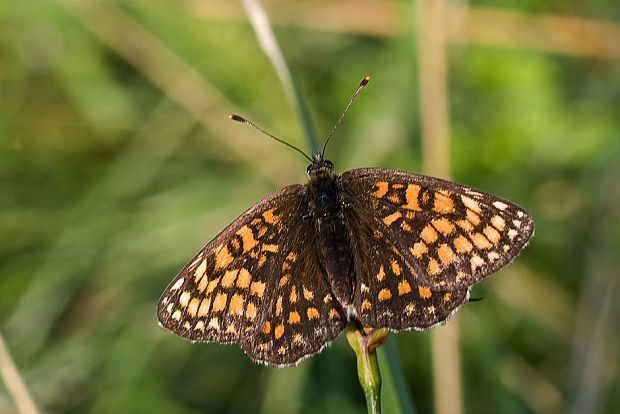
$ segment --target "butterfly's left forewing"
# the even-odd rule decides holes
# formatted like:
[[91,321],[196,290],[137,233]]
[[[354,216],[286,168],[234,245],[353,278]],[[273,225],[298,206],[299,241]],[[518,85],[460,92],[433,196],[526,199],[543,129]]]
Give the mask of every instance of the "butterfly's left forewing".
[[340,307],[331,295],[323,271],[318,262],[317,251],[314,241],[314,227],[307,212],[307,197],[304,186],[296,185],[282,189],[262,200],[234,221],[200,251],[196,257],[172,280],[160,299],[157,312],[160,325],[191,341],[238,342],[253,360],[278,365],[292,365],[307,355],[317,352],[340,333],[344,326],[345,320]]
[[452,182],[408,172],[376,168],[364,168],[345,172],[339,178],[339,188],[345,208],[344,217],[351,232],[357,278],[354,296],[354,306],[361,322],[372,327],[388,327],[393,329],[426,328],[444,320],[467,299],[469,287],[509,263],[528,242],[533,232],[533,220],[523,209],[510,202]]

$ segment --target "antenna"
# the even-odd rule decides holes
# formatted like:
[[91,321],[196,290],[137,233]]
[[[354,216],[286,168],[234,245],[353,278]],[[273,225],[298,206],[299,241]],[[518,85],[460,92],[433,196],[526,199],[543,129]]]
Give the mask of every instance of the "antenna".
[[313,162],[312,158],[310,157],[297,147],[275,136],[261,128],[252,122],[247,120],[239,115],[229,114],[229,119],[243,123],[257,130],[262,133],[283,144],[297,151],[303,155],[307,159],[311,162]]
[[370,76],[366,76],[360,83],[340,117],[332,129],[325,142],[323,148],[321,152],[321,158],[323,158],[324,153],[326,149],[327,144],[333,135],[337,127],[338,127],[353,101],[358,94],[368,83],[370,79]]

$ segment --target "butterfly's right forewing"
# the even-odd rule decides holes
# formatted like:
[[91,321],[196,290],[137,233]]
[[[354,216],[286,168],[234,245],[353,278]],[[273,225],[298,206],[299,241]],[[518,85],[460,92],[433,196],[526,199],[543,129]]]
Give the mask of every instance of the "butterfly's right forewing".
[[361,322],[373,327],[387,326],[393,329],[426,328],[442,321],[466,300],[469,287],[508,264],[529,241],[534,228],[532,219],[522,208],[506,200],[448,181],[403,171],[375,168],[346,171],[339,179],[340,191],[345,206],[344,217],[352,233],[353,249],[358,279],[354,296],[354,304]]

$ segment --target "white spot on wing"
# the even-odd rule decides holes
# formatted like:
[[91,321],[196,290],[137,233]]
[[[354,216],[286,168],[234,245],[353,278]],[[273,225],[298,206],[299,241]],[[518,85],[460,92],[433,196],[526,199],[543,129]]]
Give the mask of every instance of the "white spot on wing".
[[500,258],[500,256],[497,252],[493,251],[492,251],[488,253],[488,256],[487,256],[490,262],[494,262],[496,260]]
[[180,277],[170,289],[171,290],[176,290],[180,288],[183,284],[184,282],[184,278],[182,277],[181,279]]
[[515,229],[510,229],[508,232],[508,236],[510,240],[513,240],[514,238],[518,233]]
[[203,253],[199,254],[197,258],[193,261],[192,261],[188,267],[189,268],[193,268],[193,267],[196,263],[202,259],[202,254]]
[[494,206],[500,210],[504,210],[509,206],[503,202],[497,201],[493,203],[493,207]]
[[485,262],[480,256],[474,255],[470,260],[472,272],[473,272],[479,267],[480,267],[485,264]]

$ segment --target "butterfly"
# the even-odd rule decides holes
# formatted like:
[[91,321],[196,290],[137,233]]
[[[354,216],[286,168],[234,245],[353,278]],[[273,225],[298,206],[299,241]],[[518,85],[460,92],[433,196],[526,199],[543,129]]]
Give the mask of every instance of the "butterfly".
[[[368,81],[368,76],[361,83],[327,139],[322,151],[311,158],[289,143],[312,162],[307,169],[309,182],[283,188],[260,201],[231,223],[199,252],[168,285],[158,303],[157,314],[160,326],[192,341],[228,343],[238,343],[252,360],[276,366],[292,365],[320,351],[340,334],[349,321],[361,327],[392,330],[427,329],[443,322],[468,300],[471,286],[510,263],[527,244],[534,232],[533,218],[522,208],[507,200],[446,180],[404,171],[380,168],[360,168],[336,175],[333,163],[323,157],[327,143],[355,97]],[[249,124],[275,139],[282,141],[239,116],[231,115],[232,119]]]

